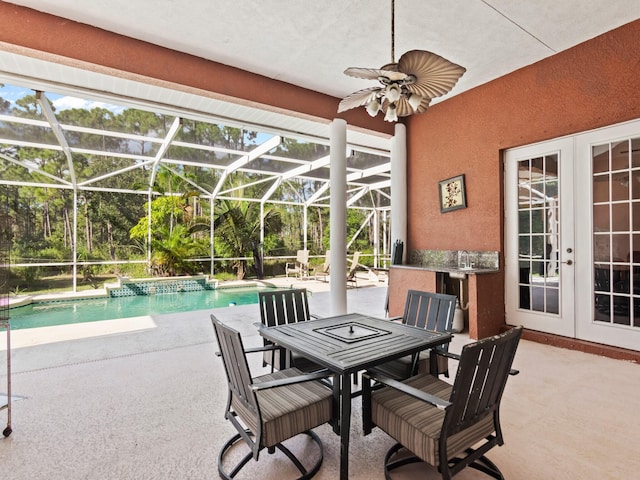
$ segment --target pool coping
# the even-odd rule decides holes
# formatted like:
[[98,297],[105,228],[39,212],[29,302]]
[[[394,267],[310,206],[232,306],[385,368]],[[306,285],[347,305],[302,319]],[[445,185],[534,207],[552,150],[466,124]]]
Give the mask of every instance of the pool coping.
[[[263,280],[254,279],[248,280],[237,280],[219,281],[215,279],[215,289],[224,289],[250,287],[293,288],[303,288],[307,289],[309,293],[330,291],[330,283],[309,278],[296,278],[284,277],[274,277]],[[75,292],[67,292],[33,295],[9,296],[9,308],[13,308],[28,305],[34,303],[83,299],[103,298],[108,296],[108,292],[106,288],[98,288],[100,289],[86,290]],[[358,276],[358,288],[387,285],[387,281],[372,281],[363,271],[362,276]],[[166,278],[174,279],[177,277],[161,277]],[[129,280],[126,276],[122,278]]]
[[[116,283],[106,283],[103,288],[73,292],[64,292],[45,294],[13,296],[9,296],[9,308],[15,308],[32,304],[58,301],[79,300],[105,298],[110,297],[109,292],[110,288],[119,288],[120,282]],[[215,285],[212,290],[221,289],[219,290],[236,288],[265,286],[276,287],[276,285],[262,281],[229,281],[221,283],[216,279],[209,281]],[[137,282],[169,280],[174,281],[178,279],[193,278],[195,277],[163,277],[161,278],[155,278],[135,279]],[[126,281],[130,279],[123,276],[122,280]]]

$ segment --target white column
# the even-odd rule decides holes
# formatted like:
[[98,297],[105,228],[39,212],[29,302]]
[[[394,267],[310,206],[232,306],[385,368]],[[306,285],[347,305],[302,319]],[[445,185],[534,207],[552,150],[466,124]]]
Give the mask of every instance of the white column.
[[330,128],[330,246],[331,253],[330,264],[330,314],[333,316],[347,313],[346,289],[346,274],[347,270],[346,251],[346,131],[347,122],[341,119],[334,119]]
[[391,142],[391,246],[399,239],[404,243],[403,258],[403,264],[407,254],[407,245],[406,241],[407,233],[407,175],[406,168],[407,160],[406,137],[406,128],[404,124],[396,123],[395,128],[394,136]]

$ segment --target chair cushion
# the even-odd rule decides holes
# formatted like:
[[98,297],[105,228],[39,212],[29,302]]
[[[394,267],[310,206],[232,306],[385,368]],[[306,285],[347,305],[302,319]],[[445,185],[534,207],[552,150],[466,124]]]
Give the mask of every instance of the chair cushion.
[[[386,387],[372,393],[372,422],[424,461],[437,467],[439,463],[439,440],[445,412],[431,405],[396,390]],[[467,448],[494,432],[493,416],[489,415],[478,423],[450,437],[447,442],[448,458],[450,459],[461,453]],[[451,385],[429,374],[420,374],[405,381],[405,383],[426,392],[444,399],[449,399],[451,394]]]
[[[257,392],[258,403],[262,417],[262,447],[270,447],[298,434],[332,420],[332,390],[317,380],[300,383],[262,390]],[[287,378],[305,374],[297,368],[291,368],[254,378],[252,383],[256,384],[261,382]],[[233,408],[253,433],[257,432],[257,417],[242,406],[241,402],[232,402]]]

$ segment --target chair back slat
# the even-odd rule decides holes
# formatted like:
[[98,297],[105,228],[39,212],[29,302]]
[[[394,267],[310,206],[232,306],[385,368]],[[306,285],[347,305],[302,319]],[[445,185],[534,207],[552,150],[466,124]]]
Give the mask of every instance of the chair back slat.
[[405,303],[405,311],[403,317],[403,323],[428,330],[442,332],[450,332],[452,329],[456,303],[456,296],[452,295],[414,290],[409,290],[407,294],[407,299]]
[[[243,343],[239,332],[225,325],[212,314],[211,318],[220,350],[226,374],[231,397],[235,395],[234,401],[241,402],[246,409],[258,416],[258,405],[255,393],[250,387],[252,379],[244,351]],[[229,406],[231,403],[231,398],[229,398]]]
[[461,358],[449,401],[453,404],[446,413],[443,429],[443,433],[447,436],[455,434],[476,423],[498,409],[522,331],[522,327],[516,327],[500,335],[484,339],[472,344],[465,345],[462,350]]
[[306,289],[289,289],[285,290],[278,290],[266,292],[259,292],[259,303],[261,319],[262,323],[267,326],[272,326],[305,321],[310,318]]

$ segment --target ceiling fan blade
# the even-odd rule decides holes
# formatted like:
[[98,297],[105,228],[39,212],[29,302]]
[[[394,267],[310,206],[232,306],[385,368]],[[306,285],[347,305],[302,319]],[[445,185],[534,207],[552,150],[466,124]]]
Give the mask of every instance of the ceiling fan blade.
[[379,77],[385,77],[392,81],[397,81],[406,78],[406,74],[398,71],[395,67],[398,64],[387,64],[380,69],[353,67],[347,68],[344,72],[345,74],[356,78],[360,78],[372,80],[378,80]]
[[350,109],[359,107],[367,104],[370,100],[373,94],[383,89],[379,87],[369,87],[369,88],[357,91],[345,97],[340,101],[338,109],[338,113],[343,112]]
[[380,69],[369,68],[353,67],[345,69],[344,74],[352,77],[373,80],[377,80],[379,76],[383,73]]
[[398,70],[408,75],[414,75],[416,79],[415,83],[407,85],[407,89],[412,92],[431,98],[437,97],[445,94],[451,90],[466,70],[465,68],[453,63],[438,55],[431,52],[419,50],[412,50],[402,55],[398,62]]

